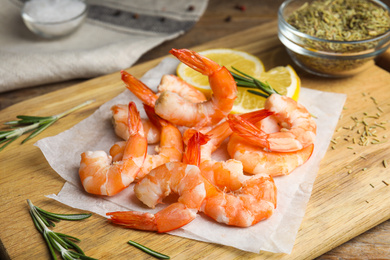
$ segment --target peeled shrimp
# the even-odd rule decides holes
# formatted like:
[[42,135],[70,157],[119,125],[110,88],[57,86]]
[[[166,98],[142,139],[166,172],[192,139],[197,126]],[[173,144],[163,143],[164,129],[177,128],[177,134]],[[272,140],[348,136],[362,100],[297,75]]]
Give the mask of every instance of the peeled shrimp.
[[[233,158],[242,162],[245,172],[252,174],[266,173],[274,177],[277,176],[290,174],[295,169],[306,162],[310,157],[313,151],[314,145],[312,144],[298,151],[292,152],[270,152],[263,148],[256,145],[235,133],[233,133],[230,137],[227,148],[229,155]],[[272,115],[261,120],[258,116],[266,113],[266,110],[251,112],[252,115],[247,116],[246,119],[252,122],[253,126],[267,134],[281,131],[281,128],[274,116]],[[257,117],[254,121],[251,116]]]
[[273,177],[283,175],[288,175],[295,169],[306,162],[310,157],[313,151],[314,145],[312,144],[301,150],[294,152],[270,152],[266,151],[262,148],[252,144],[236,134],[232,134],[229,140],[227,149],[230,156],[235,159],[241,162],[243,166],[243,170],[248,173],[253,174],[265,173]]
[[128,186],[134,179],[138,173],[144,161],[147,150],[147,143],[138,111],[134,103],[130,101],[129,106],[129,125],[131,126],[129,129],[130,134],[125,146],[122,160],[112,163],[112,158],[103,151],[90,151],[82,153],[79,172],[81,182],[85,190],[89,193],[100,195],[106,195],[110,196],[116,194]]
[[[128,122],[128,106],[123,104],[118,104],[111,107],[113,123],[116,135],[125,140],[129,139]],[[147,119],[141,118],[141,120],[146,138],[147,138],[148,144],[154,144],[160,141],[160,132],[158,128],[152,123]]]
[[[150,120],[154,125],[158,125],[161,131],[160,145],[156,149],[158,152],[158,154],[147,154],[143,164],[140,171],[137,176],[137,180],[141,178],[151,171],[154,168],[168,162],[173,161],[182,161],[183,150],[184,150],[181,132],[180,133],[179,129],[167,121],[158,117],[154,112],[154,108],[144,105],[145,110]],[[110,154],[113,158],[113,160],[120,160],[124,150],[124,142],[117,142],[110,150]]]
[[[289,97],[273,94],[266,100],[265,109],[274,113],[274,117],[280,126],[281,127],[280,131],[268,134],[244,120],[238,115],[228,115],[230,125],[234,132],[248,140],[253,144],[265,148],[269,151],[280,152],[292,152],[300,150],[309,146],[314,142],[316,134],[316,123],[306,108],[299,104]],[[263,113],[264,111],[259,110],[258,113]]]
[[127,228],[161,232],[167,232],[178,228],[189,223],[195,218],[200,207],[206,196],[205,184],[205,180],[200,173],[199,168],[195,165],[179,162],[169,162],[151,170],[146,176],[135,185],[134,190],[137,197],[148,207],[153,208],[172,192],[179,195],[178,201],[172,204],[155,214],[146,213],[131,211],[106,213],[111,217],[110,221],[116,224],[122,225]]
[[214,125],[223,119],[231,111],[235,99],[237,95],[236,84],[230,72],[224,67],[219,66],[218,64],[192,51],[184,49],[179,50],[173,49],[169,52],[178,58],[178,59],[192,68],[209,77],[210,86],[213,92],[212,96],[208,101],[202,102],[193,102],[171,91],[165,91],[161,92],[158,98],[142,93],[137,94],[137,98],[141,94],[145,96],[142,100],[147,99],[151,102],[155,101],[155,110],[158,115],[174,124],[189,127],[200,127]]
[[207,195],[200,209],[200,211],[220,223],[241,227],[248,227],[270,217],[276,207],[277,199],[277,192],[275,184],[272,178],[266,174],[260,174],[249,177],[244,175],[242,164],[236,160],[229,160],[225,162],[215,161],[211,159],[211,152],[217,148],[225,138],[227,134],[228,123],[224,123],[217,126],[207,133],[206,137],[208,141],[205,145],[201,142],[189,143],[187,149],[201,149],[201,153],[208,150],[207,154],[201,156],[200,168],[202,176],[209,180],[205,182]]

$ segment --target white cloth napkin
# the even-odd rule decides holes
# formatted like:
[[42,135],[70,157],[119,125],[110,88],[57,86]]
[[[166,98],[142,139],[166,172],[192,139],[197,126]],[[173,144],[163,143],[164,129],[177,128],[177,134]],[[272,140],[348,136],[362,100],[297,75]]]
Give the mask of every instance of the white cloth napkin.
[[24,87],[30,87],[43,84],[63,81],[76,78],[88,78],[106,74],[129,67],[136,62],[139,57],[147,51],[167,40],[175,38],[188,30],[196,23],[207,7],[208,0],[102,0],[87,0],[89,10],[87,18],[82,26],[74,33],[66,37],[54,40],[49,40],[38,37],[28,30],[23,21],[20,14],[24,0],[0,0],[0,93]]

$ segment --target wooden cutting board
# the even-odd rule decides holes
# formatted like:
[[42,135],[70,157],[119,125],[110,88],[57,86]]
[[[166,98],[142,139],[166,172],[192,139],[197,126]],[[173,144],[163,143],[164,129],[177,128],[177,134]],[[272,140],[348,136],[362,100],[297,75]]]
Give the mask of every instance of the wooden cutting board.
[[[296,239],[293,251],[290,255],[264,252],[257,254],[245,252],[229,247],[201,242],[169,235],[123,229],[109,224],[102,217],[95,215],[85,221],[76,223],[62,221],[54,230],[75,236],[83,240],[78,244],[89,256],[101,259],[144,259],[149,257],[125,243],[131,239],[168,255],[173,259],[311,259],[324,253],[390,218],[390,169],[384,167],[383,160],[390,160],[389,142],[383,142],[390,133],[387,125],[379,124],[390,120],[390,94],[389,90],[390,74],[373,64],[366,71],[354,77],[341,79],[330,79],[311,76],[296,68],[304,87],[331,92],[346,93],[348,97],[334,137],[335,141],[331,143],[321,165],[305,215]],[[118,72],[113,74],[93,79],[77,85],[22,102],[0,111],[1,123],[14,119],[18,114],[41,115],[50,115],[58,113],[90,99],[97,99],[94,103],[62,119],[37,137],[23,145],[15,142],[0,153],[1,168],[0,189],[1,198],[0,225],[1,231],[0,238],[11,259],[49,259],[48,250],[41,236],[34,227],[28,212],[26,200],[30,199],[34,204],[50,211],[61,213],[76,213],[80,212],[43,196],[52,193],[57,194],[65,183],[49,165],[38,148],[33,145],[38,139],[55,135],[71,127],[90,115],[102,104],[116,96],[125,89]],[[240,49],[256,55],[262,59],[267,69],[280,65],[293,64],[277,37],[277,23],[272,22],[194,48],[194,50],[223,47]],[[352,116],[362,120],[365,112],[368,116],[380,114],[379,119],[365,118],[367,124],[372,125],[375,119],[379,125],[370,131],[376,130],[377,139],[384,143],[362,146],[352,143],[353,138],[357,139],[362,135],[350,129],[354,124]],[[127,71],[138,77],[157,64],[161,58],[131,68]]]

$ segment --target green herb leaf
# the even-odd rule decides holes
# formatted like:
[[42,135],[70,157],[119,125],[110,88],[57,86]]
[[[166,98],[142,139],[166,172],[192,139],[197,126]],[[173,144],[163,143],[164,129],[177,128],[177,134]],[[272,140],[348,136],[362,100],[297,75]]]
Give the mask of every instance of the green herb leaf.
[[46,211],[36,206],[35,207],[39,212],[44,214],[45,216],[49,216],[53,218],[55,218],[59,220],[67,220],[71,221],[82,220],[88,218],[93,215],[91,213],[73,214],[59,214]]
[[247,91],[254,94],[262,93],[260,92],[261,91],[265,93],[260,95],[266,98],[273,94],[279,94],[276,90],[271,87],[267,82],[265,83],[233,67],[231,68],[242,75],[237,74],[234,72],[230,72],[235,80],[238,87],[242,87],[258,89],[258,91],[254,92],[250,90]]
[[53,259],[57,259],[56,251],[60,253],[63,259],[68,259],[73,260],[77,259],[96,260],[96,259],[86,256],[80,247],[73,242],[73,240],[77,242],[81,240],[76,237],[52,231],[47,227],[54,226],[54,222],[51,226],[52,221],[59,221],[60,219],[69,220],[81,220],[87,218],[91,216],[91,214],[58,214],[49,212],[37,207],[32,204],[30,200],[27,200],[30,209],[29,211],[33,221],[37,229],[43,236],[49,249],[51,255]]
[[128,241],[129,244],[134,246],[139,249],[149,254],[150,255],[159,259],[170,259],[170,257],[166,255],[160,253],[146,247],[138,243],[131,240]]
[[[19,115],[16,117],[20,120],[9,121],[4,124],[8,125],[12,125],[10,130],[4,130],[0,131],[0,144],[4,144],[0,147],[0,151],[1,151],[12,142],[22,135],[29,132],[33,131],[29,136],[22,141],[22,144],[39,134],[61,118],[76,110],[81,108],[93,102],[94,101],[90,100],[57,115],[44,117],[35,116]],[[23,126],[15,127],[19,125]]]

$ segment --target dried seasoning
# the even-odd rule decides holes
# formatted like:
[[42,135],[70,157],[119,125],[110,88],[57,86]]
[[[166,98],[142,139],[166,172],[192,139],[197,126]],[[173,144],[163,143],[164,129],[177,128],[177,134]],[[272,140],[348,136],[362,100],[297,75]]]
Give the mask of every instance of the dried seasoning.
[[289,17],[288,22],[290,24],[300,31],[315,37],[328,40],[343,41],[356,41],[368,39],[376,37],[385,33],[390,29],[390,16],[387,10],[371,1],[365,0],[318,0],[308,4],[307,2],[297,10]]
[[[297,9],[288,17],[287,22],[299,31],[326,41],[318,40],[304,39],[305,44],[311,49],[321,51],[346,54],[351,53],[357,53],[373,49],[378,45],[381,39],[356,43],[358,41],[373,39],[390,31],[390,14],[386,9],[372,1],[368,0],[316,0],[311,2],[307,2]],[[318,57],[306,57],[299,54],[299,58],[303,64],[318,71],[327,71],[331,74],[339,74],[340,71],[351,71],[360,67],[372,59],[371,58],[353,59],[346,58],[336,59],[329,59]]]

